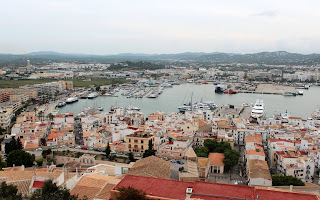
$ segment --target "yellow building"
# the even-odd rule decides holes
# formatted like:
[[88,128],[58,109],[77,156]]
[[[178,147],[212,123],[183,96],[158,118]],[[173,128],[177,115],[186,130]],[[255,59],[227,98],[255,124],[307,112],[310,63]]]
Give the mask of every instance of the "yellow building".
[[126,136],[125,140],[126,142],[126,147],[127,151],[132,152],[139,152],[143,153],[144,151],[148,149],[148,145],[150,140],[151,140],[153,144],[153,149],[154,147],[154,139],[155,137],[149,133],[141,132],[131,134]]

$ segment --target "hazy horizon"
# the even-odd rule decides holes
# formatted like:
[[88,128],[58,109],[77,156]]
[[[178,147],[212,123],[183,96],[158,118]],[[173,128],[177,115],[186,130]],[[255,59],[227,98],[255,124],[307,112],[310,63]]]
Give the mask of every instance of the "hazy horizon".
[[126,53],[157,54],[166,54],[190,52],[203,52],[250,53],[280,51],[305,54],[320,53],[320,29],[315,22],[320,21],[320,14],[317,10],[320,6],[320,1],[313,0],[299,1],[288,1],[264,0],[258,1],[248,0],[238,1],[228,0],[224,1],[204,0],[199,1],[183,0],[169,1],[171,0],[155,1],[146,0],[136,1],[123,0],[115,1],[97,0],[93,1],[79,0],[14,0],[2,2],[0,9],[0,25],[1,29],[0,36],[0,53],[23,54],[41,51],[51,51],[63,53],[89,54],[96,55],[110,55]]

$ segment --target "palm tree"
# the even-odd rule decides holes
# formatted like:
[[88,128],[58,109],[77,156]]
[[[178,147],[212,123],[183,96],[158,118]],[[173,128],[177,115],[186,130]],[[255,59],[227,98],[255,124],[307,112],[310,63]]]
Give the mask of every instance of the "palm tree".
[[54,118],[54,115],[51,113],[50,112],[47,116],[48,119],[52,122]]
[[41,122],[43,118],[43,111],[39,111],[38,113],[38,117]]

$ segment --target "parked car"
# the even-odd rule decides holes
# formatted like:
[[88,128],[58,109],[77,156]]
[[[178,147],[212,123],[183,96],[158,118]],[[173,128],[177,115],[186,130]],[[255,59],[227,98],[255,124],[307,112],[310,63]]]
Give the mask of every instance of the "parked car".
[[77,146],[77,147],[74,148],[76,149],[81,149],[81,146]]
[[57,149],[57,146],[52,146],[51,149]]
[[133,156],[137,157],[141,157],[141,154],[136,154]]
[[37,148],[36,151],[42,151],[42,148]]
[[85,150],[89,149],[85,146],[81,147],[81,149]]
[[168,161],[168,158],[166,157],[161,158],[166,161]]
[[183,161],[179,160],[177,160],[177,164],[183,165],[185,163]]
[[176,159],[172,159],[170,160],[172,163],[176,163]]
[[119,151],[121,152],[116,153],[119,155],[123,155],[123,152]]
[[94,148],[94,151],[101,152],[103,151],[99,148]]
[[87,149],[92,151],[93,149],[94,148],[90,147]]
[[118,153],[114,150],[113,150],[109,153],[114,154]]
[[75,145],[71,145],[70,148],[75,148]]

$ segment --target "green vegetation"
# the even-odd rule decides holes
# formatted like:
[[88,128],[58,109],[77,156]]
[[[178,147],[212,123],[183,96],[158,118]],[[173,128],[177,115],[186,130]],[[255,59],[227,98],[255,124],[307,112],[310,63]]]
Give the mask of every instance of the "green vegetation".
[[135,162],[136,160],[134,157],[132,152],[129,152],[128,156],[129,162]]
[[2,160],[2,156],[0,154],[0,170],[3,170],[1,169],[7,167],[7,163],[6,162]]
[[22,198],[21,194],[18,194],[18,190],[16,186],[11,185],[7,185],[6,182],[3,181],[0,186],[0,200],[22,200]]
[[41,167],[43,164],[44,160],[45,159],[41,157],[41,158],[36,159],[35,161],[37,164],[37,165]]
[[[91,81],[86,81],[86,79],[63,79],[61,80],[68,81],[73,81],[73,86],[76,87],[87,87],[91,85],[99,86],[112,84],[123,83],[129,82],[129,80],[123,79],[110,79],[96,78],[92,78]],[[28,85],[45,83],[50,82],[60,81],[57,79],[50,79],[46,78],[48,79],[41,79],[13,80],[0,80],[0,88],[17,88],[21,86]]]
[[10,152],[7,158],[7,165],[10,167],[14,166],[12,165],[19,166],[24,165],[26,167],[31,167],[33,164],[33,162],[35,159],[34,155],[32,155],[22,150],[15,150],[11,152]]
[[[30,199],[33,200],[54,200],[58,199],[63,200],[77,200],[82,198],[77,198],[79,197],[75,195],[71,195],[69,190],[63,187],[60,187],[55,184],[57,183],[53,183],[52,180],[48,180],[46,181],[45,181],[44,185],[41,189],[37,189],[32,195]],[[88,198],[84,197],[83,200]]]
[[226,142],[217,142],[216,140],[208,139],[206,141],[205,139],[204,146],[202,147],[195,147],[195,153],[196,153],[198,157],[208,157],[209,153],[215,152],[220,153],[224,153],[225,159],[224,157],[225,171],[227,171],[229,170],[237,164],[240,156],[240,153],[234,150],[232,150],[230,144]]
[[272,185],[275,186],[291,186],[289,185],[298,186],[305,186],[305,184],[301,179],[293,177],[294,176],[277,175],[273,175],[272,178]]
[[145,193],[140,190],[136,189],[131,186],[127,187],[124,187],[118,188],[119,193],[116,197],[117,200],[147,200],[146,193]]
[[18,137],[17,141],[14,136],[13,136],[11,140],[8,144],[5,145],[5,152],[7,155],[11,152],[17,150],[22,150],[23,146],[22,148],[22,144],[19,137]]
[[148,147],[147,151],[146,149],[143,155],[143,159],[144,158],[151,156],[154,156],[156,151],[156,150],[153,149],[153,145],[152,140],[149,140]]
[[45,150],[42,151],[42,157],[45,158],[48,156],[46,155],[50,155],[52,151],[50,147],[49,149]]
[[106,157],[109,158],[110,152],[111,154],[111,150],[109,144],[108,142],[108,144],[104,152],[105,152]]

